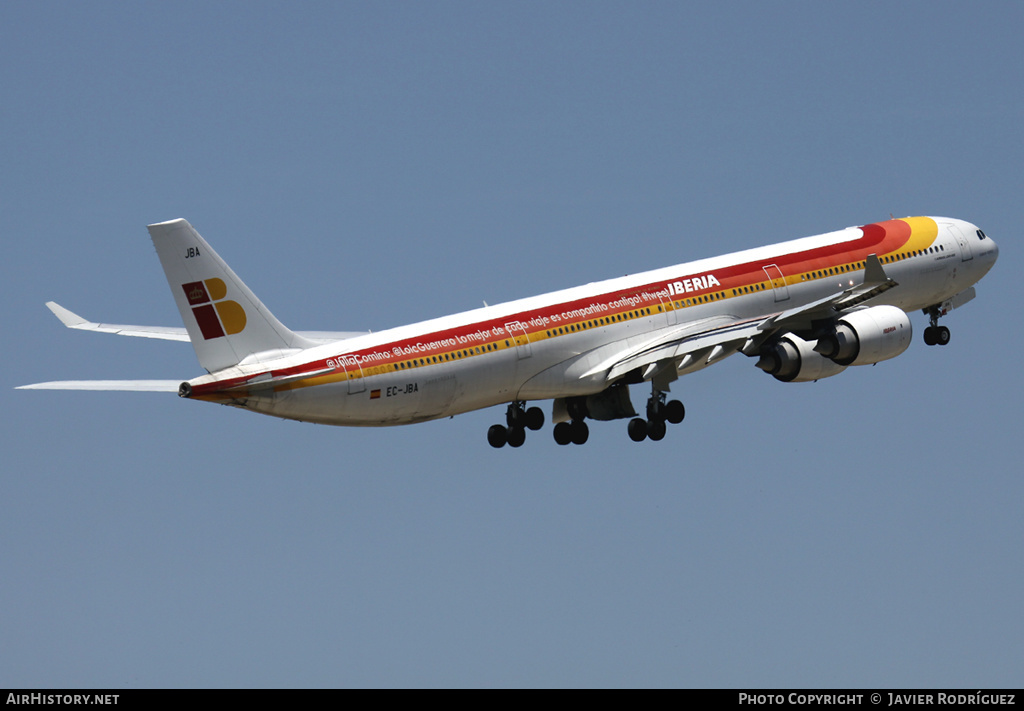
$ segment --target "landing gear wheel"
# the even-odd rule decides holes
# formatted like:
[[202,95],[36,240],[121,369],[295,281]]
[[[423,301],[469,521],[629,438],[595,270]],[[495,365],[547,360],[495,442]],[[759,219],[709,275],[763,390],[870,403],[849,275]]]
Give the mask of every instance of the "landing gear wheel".
[[585,397],[575,397],[567,400],[567,410],[570,417],[573,421],[581,421],[590,415],[589,413]]
[[657,419],[659,420],[651,420],[647,421],[647,436],[653,441],[659,441],[664,438],[667,429],[664,420]]
[[647,422],[640,418],[635,418],[630,421],[627,429],[630,439],[635,442],[640,442],[647,438]]
[[665,437],[667,430],[666,422],[673,424],[680,424],[685,417],[685,408],[682,402],[675,400],[666,401],[667,390],[661,389],[652,380],[652,393],[647,403],[646,411],[647,417],[645,422],[639,418],[630,423],[630,436],[636,441],[642,441],[643,437],[640,432],[653,441],[660,441]]
[[560,422],[555,425],[553,429],[553,436],[557,445],[568,445],[572,440],[572,425],[568,422]]
[[678,424],[682,422],[685,417],[685,408],[682,402],[676,400],[672,400],[665,405],[664,412],[665,417],[669,423]]
[[948,344],[950,340],[950,332],[948,327],[938,325],[939,318],[947,312],[945,310],[941,310],[939,306],[932,306],[925,310],[929,317],[929,325],[924,332],[924,340],[927,346],[938,345],[943,346]]
[[516,448],[522,446],[525,441],[526,434],[524,429],[516,427],[517,428],[512,428],[507,431],[507,443],[512,447]]
[[544,423],[544,412],[538,407],[532,407],[525,411],[524,419],[524,423],[527,428],[533,431],[536,431],[542,428]]
[[665,395],[661,394],[658,398],[653,396],[648,401],[646,409],[647,419],[648,421],[665,419],[665,404],[662,399]]
[[571,440],[574,444],[579,445],[585,444],[589,437],[589,428],[583,420],[577,420],[572,422],[570,426],[571,430]]
[[488,431],[487,436],[488,443],[495,448],[500,448],[504,446],[508,440],[508,431],[504,426],[495,424],[491,426]]

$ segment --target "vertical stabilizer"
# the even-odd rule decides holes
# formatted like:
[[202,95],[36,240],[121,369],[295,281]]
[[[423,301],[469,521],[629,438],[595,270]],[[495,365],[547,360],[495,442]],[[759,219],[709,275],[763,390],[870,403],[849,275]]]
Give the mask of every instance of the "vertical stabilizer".
[[186,220],[179,219],[147,226],[190,339],[202,367],[211,372],[232,366],[251,356],[258,360],[266,360],[284,355],[293,350],[310,347],[313,343],[289,330],[280,323]]

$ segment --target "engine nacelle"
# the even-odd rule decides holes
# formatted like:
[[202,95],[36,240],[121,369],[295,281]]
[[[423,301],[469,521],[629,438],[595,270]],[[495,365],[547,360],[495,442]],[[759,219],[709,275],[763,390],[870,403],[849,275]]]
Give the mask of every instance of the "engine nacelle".
[[908,348],[912,339],[912,326],[907,314],[895,306],[875,306],[850,313],[840,319],[834,332],[819,338],[814,351],[842,366],[872,364],[898,356]]
[[815,351],[812,343],[792,334],[788,334],[771,346],[762,351],[756,366],[783,382],[806,382],[834,376],[843,371],[846,367],[824,357]]

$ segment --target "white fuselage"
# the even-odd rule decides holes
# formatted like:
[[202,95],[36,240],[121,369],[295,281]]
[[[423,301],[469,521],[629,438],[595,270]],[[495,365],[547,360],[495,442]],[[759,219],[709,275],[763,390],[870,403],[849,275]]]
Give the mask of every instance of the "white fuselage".
[[[365,335],[313,348],[270,362],[243,364],[189,381],[195,396],[284,418],[338,425],[395,425],[434,419],[507,402],[570,397],[601,392],[622,375],[601,366],[670,331],[686,332],[703,326],[763,319],[850,288],[864,278],[863,259],[876,253],[888,277],[899,284],[870,303],[893,305],[907,312],[940,304],[975,284],[994,264],[999,248],[972,224],[947,218],[907,218],[810,237],[600,282]],[[237,385],[260,377],[289,379],[276,387],[246,389]],[[701,369],[709,363],[703,358],[680,366],[680,373]]]

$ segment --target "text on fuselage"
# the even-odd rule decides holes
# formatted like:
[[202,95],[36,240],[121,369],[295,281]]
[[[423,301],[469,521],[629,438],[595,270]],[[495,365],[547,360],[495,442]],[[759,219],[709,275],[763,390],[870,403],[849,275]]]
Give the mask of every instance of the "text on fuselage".
[[699,276],[667,283],[669,295],[671,296],[709,289],[716,286],[720,286],[720,283],[712,273],[707,275]]

